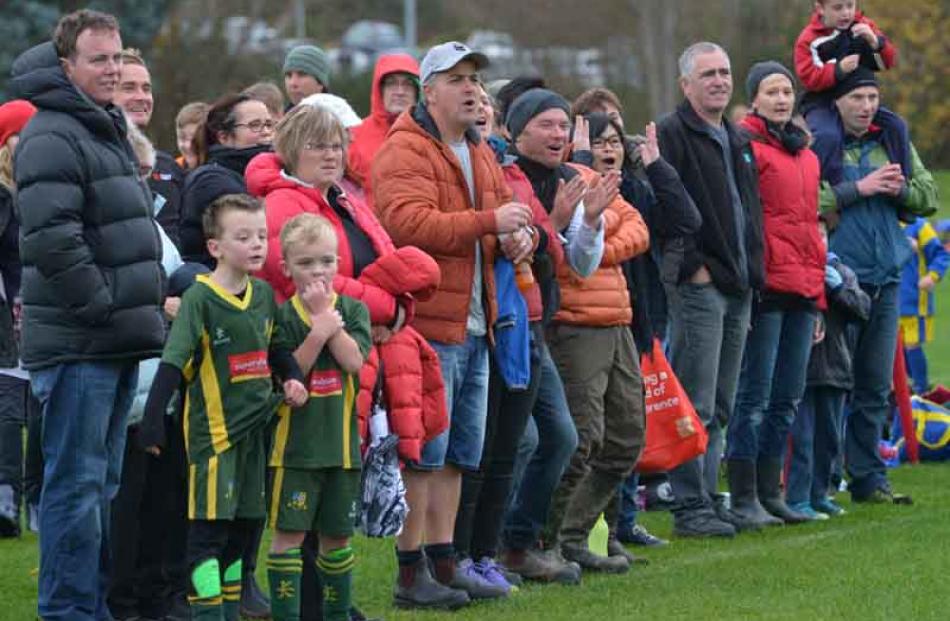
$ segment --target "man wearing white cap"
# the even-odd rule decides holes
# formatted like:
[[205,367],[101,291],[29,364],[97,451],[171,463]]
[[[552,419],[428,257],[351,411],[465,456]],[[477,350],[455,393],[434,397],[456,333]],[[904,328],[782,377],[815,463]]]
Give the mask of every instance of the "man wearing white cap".
[[[463,472],[479,469],[487,416],[489,363],[488,338],[497,313],[493,267],[498,234],[514,232],[531,223],[532,213],[528,206],[514,202],[491,148],[481,142],[473,126],[479,109],[480,82],[478,72],[488,64],[487,58],[456,41],[434,46],[421,62],[422,102],[398,118],[372,165],[372,185],[377,213],[397,245],[415,245],[436,258],[442,272],[441,286],[429,300],[418,302],[414,325],[439,354],[451,422],[449,429],[424,445],[420,461],[409,464],[405,472],[410,508],[409,520],[397,543],[399,576],[395,591],[395,605],[410,607],[456,607],[469,599],[505,596],[509,590],[489,582],[469,558],[457,564],[452,543]],[[433,582],[422,549],[422,543],[436,575]],[[452,599],[447,593],[462,595],[464,599]]]

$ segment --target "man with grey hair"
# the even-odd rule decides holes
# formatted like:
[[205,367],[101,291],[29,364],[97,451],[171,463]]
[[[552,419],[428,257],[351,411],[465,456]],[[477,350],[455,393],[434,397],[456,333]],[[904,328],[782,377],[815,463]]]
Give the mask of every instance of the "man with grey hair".
[[[478,71],[488,64],[486,57],[457,42],[448,42],[429,49],[420,67],[424,101],[398,117],[372,165],[372,182],[376,212],[397,246],[412,244],[429,253],[438,262],[443,278],[432,298],[417,303],[413,325],[439,354],[451,427],[425,444],[419,460],[408,464],[404,472],[410,509],[409,519],[397,543],[399,577],[394,595],[397,607],[455,607],[471,598],[502,597],[509,590],[487,580],[470,558],[457,563],[452,542],[460,496],[462,471],[475,471],[480,467],[488,406],[489,357],[488,338],[497,314],[492,263],[499,233],[515,233],[533,221],[530,207],[510,201],[511,195],[491,148],[482,142],[473,126],[478,114],[481,89]],[[453,593],[463,590],[461,601],[443,591],[449,585]],[[433,584],[425,556],[430,560],[437,581]]]
[[735,531],[756,526],[725,508],[715,495],[723,446],[723,429],[733,408],[749,322],[753,291],[764,283],[762,220],[756,165],[748,141],[723,114],[731,98],[733,85],[729,56],[720,46],[705,41],[686,48],[679,61],[684,102],[658,123],[659,144],[663,157],[674,166],[702,216],[703,224],[696,234],[668,242],[662,275],[669,299],[671,361],[676,374],[692,400],[710,435],[707,453],[676,468],[669,474],[676,499],[674,514],[674,533],[679,536],[735,536]]

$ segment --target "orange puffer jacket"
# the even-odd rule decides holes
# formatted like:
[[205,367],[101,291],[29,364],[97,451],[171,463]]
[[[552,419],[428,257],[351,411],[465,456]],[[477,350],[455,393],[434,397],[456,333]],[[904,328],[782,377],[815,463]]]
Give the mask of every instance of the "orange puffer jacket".
[[497,315],[493,265],[497,242],[494,210],[510,200],[511,194],[491,149],[479,140],[477,133],[470,131],[466,134],[472,160],[476,202],[472,205],[465,177],[458,160],[449,146],[438,139],[438,130],[424,106],[418,105],[399,117],[382,147],[375,157],[372,170],[375,209],[396,246],[413,245],[431,254],[441,269],[441,283],[433,298],[417,305],[414,326],[426,339],[452,344],[464,343],[475,267],[475,244],[480,242],[482,253],[483,300],[489,334]]
[[[558,279],[561,291],[561,303],[559,312],[555,315],[554,322],[595,327],[630,325],[632,313],[626,281],[620,265],[625,261],[649,250],[649,232],[638,211],[618,195],[603,213],[605,233],[603,258],[597,270],[587,278],[582,278],[563,263],[558,269]],[[579,165],[571,164],[582,176],[589,183],[598,175],[595,171]]]

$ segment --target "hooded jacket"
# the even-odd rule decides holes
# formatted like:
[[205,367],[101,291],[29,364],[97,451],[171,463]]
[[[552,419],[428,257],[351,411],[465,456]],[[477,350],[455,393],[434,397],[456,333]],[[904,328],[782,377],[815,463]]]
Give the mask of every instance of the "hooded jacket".
[[[684,186],[700,212],[703,224],[696,234],[679,238],[665,248],[681,255],[678,259],[679,269],[665,260],[663,275],[664,281],[672,280],[674,285],[686,281],[704,265],[708,270],[717,289],[728,294],[739,294],[751,288],[758,289],[764,283],[762,227],[762,214],[758,185],[758,174],[748,137],[727,120],[722,120],[730,141],[736,185],[742,203],[746,262],[745,271],[739,264],[741,255],[737,250],[738,231],[721,147],[708,133],[705,123],[694,110],[688,101],[684,101],[674,112],[661,119],[658,125],[658,141],[663,158],[676,169]],[[739,275],[744,271],[749,277],[745,284]]]
[[508,202],[512,196],[493,152],[471,128],[465,136],[471,155],[476,203],[472,204],[466,180],[460,164],[448,144],[442,143],[437,126],[423,105],[418,105],[398,118],[388,138],[376,157],[372,171],[376,212],[397,246],[415,245],[431,255],[440,267],[442,278],[437,292],[430,300],[418,303],[414,326],[428,339],[450,344],[459,344],[465,341],[476,259],[475,243],[480,244],[482,255],[483,302],[489,335],[497,316],[497,309],[492,268],[497,245],[495,209]]
[[114,106],[98,107],[67,78],[51,41],[28,50],[14,62],[10,86],[15,93],[35,105],[39,110],[21,134],[14,163],[21,230],[23,321],[22,356],[24,367],[30,370],[77,361],[137,360],[161,354],[165,331],[160,309],[163,296],[163,275],[159,262],[162,245],[153,218],[152,194],[138,176],[138,163],[126,136],[125,116]]
[[896,64],[897,51],[893,43],[885,37],[876,24],[859,11],[855,12],[854,23],[867,23],[878,37],[880,49],[875,51],[861,38],[856,38],[851,34],[851,30],[841,31],[824,25],[816,9],[807,25],[800,33],[795,45],[794,54],[795,69],[798,77],[807,91],[816,92],[829,90],[835,86],[842,76],[837,69],[839,61],[849,54],[857,53],[861,55],[861,64],[873,70],[891,69]]
[[[372,84],[370,115],[365,118],[361,124],[352,130],[353,138],[348,151],[348,167],[350,175],[368,191],[371,180],[371,166],[373,159],[385,140],[388,133],[399,115],[387,112],[383,104],[382,83],[387,74],[404,73],[412,75],[418,80],[420,73],[418,62],[407,54],[391,54],[381,56],[375,66]],[[417,100],[421,97],[417,89]]]
[[794,153],[785,148],[776,136],[770,132],[764,119],[751,113],[739,124],[753,137],[751,142],[759,175],[759,186],[762,206],[766,291],[797,295],[817,302],[823,299],[825,266],[827,249],[820,236],[818,226],[818,202],[820,178],[819,162],[816,154],[806,147]]

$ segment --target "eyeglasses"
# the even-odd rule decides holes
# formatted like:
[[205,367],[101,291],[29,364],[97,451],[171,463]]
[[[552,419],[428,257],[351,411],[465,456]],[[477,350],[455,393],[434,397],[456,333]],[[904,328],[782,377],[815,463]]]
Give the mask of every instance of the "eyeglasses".
[[339,152],[343,152],[343,144],[339,143],[334,143],[330,144],[326,143],[307,143],[303,145],[304,150],[318,152],[318,153]]
[[237,123],[232,127],[247,127],[250,132],[255,133],[260,133],[264,130],[273,131],[276,124],[273,120],[255,120],[247,123]]
[[590,144],[592,148],[600,149],[605,147],[609,147],[615,149],[623,146],[622,140],[617,137],[612,137],[606,140],[600,139],[593,140]]

